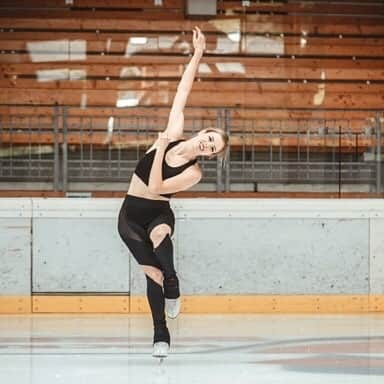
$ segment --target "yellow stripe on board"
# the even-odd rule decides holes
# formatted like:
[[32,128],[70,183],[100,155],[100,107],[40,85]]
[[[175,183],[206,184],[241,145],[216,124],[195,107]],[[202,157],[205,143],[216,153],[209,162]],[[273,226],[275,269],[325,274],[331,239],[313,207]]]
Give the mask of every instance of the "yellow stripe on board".
[[[289,296],[281,295],[251,295],[249,296],[237,295],[235,296],[186,296],[182,297],[182,312],[185,313],[290,313],[353,313],[384,312],[384,296],[350,295],[293,295]],[[145,296],[131,296],[131,313],[144,313],[149,312],[149,308],[147,304]]]
[[130,301],[128,296],[33,296],[33,307],[32,309],[34,313],[130,313]]
[[27,313],[31,313],[31,303],[32,299],[31,296],[0,296],[0,314],[7,313],[18,314]]
[[[226,296],[182,296],[182,313],[245,313],[249,314],[256,313],[355,313],[384,312],[384,295],[263,295],[231,295]],[[0,313],[126,313],[150,313],[146,296],[74,296],[70,295],[62,296],[47,295],[43,296],[0,296]]]

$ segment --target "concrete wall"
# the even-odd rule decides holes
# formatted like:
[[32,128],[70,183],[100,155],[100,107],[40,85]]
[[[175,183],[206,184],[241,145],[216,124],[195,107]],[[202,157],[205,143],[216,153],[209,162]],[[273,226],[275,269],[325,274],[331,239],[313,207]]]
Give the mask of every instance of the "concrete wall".
[[[182,285],[182,294],[210,295],[231,294],[298,294],[384,294],[384,200],[370,200],[288,199],[175,199],[171,202],[176,216],[176,230],[174,235],[175,261]],[[15,295],[37,293],[127,293],[142,295],[145,291],[145,277],[117,234],[117,216],[122,200],[118,199],[0,199],[0,295]]]
[[31,242],[32,220],[32,201],[29,199],[0,199],[0,295],[29,295],[31,291]]

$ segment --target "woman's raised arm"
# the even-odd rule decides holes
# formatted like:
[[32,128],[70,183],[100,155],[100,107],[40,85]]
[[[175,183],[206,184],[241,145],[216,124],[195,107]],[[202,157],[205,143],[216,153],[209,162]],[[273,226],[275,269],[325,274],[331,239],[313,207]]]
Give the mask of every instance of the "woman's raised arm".
[[189,94],[191,90],[197,69],[205,48],[205,37],[199,28],[195,27],[193,31],[193,39],[194,53],[190,61],[185,70],[177,89],[170,114],[166,130],[167,135],[171,140],[176,140],[182,137],[184,125],[184,116],[183,111]]

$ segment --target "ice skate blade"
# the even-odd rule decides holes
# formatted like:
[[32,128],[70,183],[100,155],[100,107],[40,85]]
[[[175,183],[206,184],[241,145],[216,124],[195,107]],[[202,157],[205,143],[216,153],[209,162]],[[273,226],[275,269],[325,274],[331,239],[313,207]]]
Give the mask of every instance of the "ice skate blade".
[[168,355],[169,347],[168,343],[164,342],[156,342],[153,347],[153,351],[152,356],[160,359],[160,362],[162,362],[164,358],[166,358]]

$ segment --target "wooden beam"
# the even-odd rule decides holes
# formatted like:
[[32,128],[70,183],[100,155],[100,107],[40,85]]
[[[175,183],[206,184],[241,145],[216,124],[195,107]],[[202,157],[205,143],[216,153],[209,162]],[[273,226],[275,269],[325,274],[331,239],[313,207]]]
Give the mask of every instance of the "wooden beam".
[[65,5],[64,0],[28,0],[28,3],[23,0],[2,0],[0,9],[3,8],[24,8],[28,9],[33,8],[40,8],[44,9],[49,7],[53,9],[58,8],[58,9],[69,8],[73,9],[80,8],[115,8],[125,8],[129,9],[131,8],[135,9],[140,8],[153,9],[164,8],[162,9],[175,8],[179,8],[183,7],[183,0],[162,0],[162,4],[161,7],[157,6],[153,0],[80,0],[76,0],[71,4]]
[[[331,120],[327,121],[323,119],[302,121],[294,119],[284,120],[269,120],[264,117],[257,119],[249,120],[236,119],[232,115],[229,126],[232,134],[238,133],[245,136],[256,134],[313,134],[323,136],[330,136],[340,134],[360,135],[364,137],[372,135],[366,130],[375,123],[365,120]],[[125,116],[119,117],[112,113],[100,117],[96,115],[80,116],[67,116],[66,125],[69,130],[80,131],[87,135],[89,131],[98,132],[103,132],[107,129],[109,117],[114,116],[115,134],[125,134],[148,122],[145,128],[150,132],[156,126],[158,130],[167,125],[168,115],[162,117],[148,113],[140,115],[127,111]],[[53,116],[17,116],[1,116],[2,131],[16,134],[21,133],[35,135],[41,133],[53,131],[55,122]],[[202,111],[196,116],[185,115],[184,131],[186,135],[197,131],[196,124],[216,126],[217,120],[216,114],[209,117]],[[57,129],[62,130],[62,118],[60,114]]]
[[[315,1],[307,2],[294,1],[289,3],[276,1],[274,2],[250,2],[250,5],[245,7],[240,1],[226,1],[217,3],[218,11],[233,12],[268,12],[301,14],[305,13],[316,14],[323,14],[376,15],[383,13],[383,8],[381,2],[353,2],[349,1],[348,4],[343,4],[340,0],[336,3]],[[85,8],[89,8],[93,9],[97,12],[106,8],[113,9],[159,9],[184,9],[184,2],[181,0],[163,0],[161,6],[157,6],[153,0],[76,0],[73,4],[65,6],[62,0],[29,0],[27,4],[22,0],[3,0],[1,3],[1,8],[8,9],[44,9],[48,8],[52,10],[57,9],[61,10],[66,8],[73,10]]]
[[[320,104],[316,104],[314,92],[302,92],[299,97],[295,94],[288,95],[280,92],[270,92],[258,93],[246,91],[240,93],[227,91],[219,93],[213,98],[211,91],[197,91],[190,94],[188,101],[189,106],[221,107],[225,106],[229,107],[276,108],[282,109],[286,108],[291,109],[295,108],[318,109],[381,109],[384,102],[384,94],[337,93],[331,94],[326,93]],[[63,89],[58,92],[49,92],[45,90],[27,89],[12,89],[6,88],[0,94],[0,104],[61,105],[82,106],[85,102],[85,106],[115,106],[119,96],[116,90],[106,90],[102,91],[94,90]],[[140,106],[170,106],[174,96],[160,91],[141,91],[136,94]]]
[[[375,35],[384,35],[384,24],[378,22],[376,17],[364,18],[345,16],[332,17],[328,16],[301,16],[298,20],[298,16],[292,15],[251,15],[245,16],[238,15],[226,17],[218,17],[212,21],[199,21],[199,25],[205,33],[226,29],[232,25],[240,25],[240,19],[244,29],[249,33],[301,33],[304,29],[309,35],[326,34],[332,34]],[[196,20],[143,20],[139,22],[135,19],[92,19],[70,18],[66,19],[54,18],[48,18],[44,20],[44,27],[37,23],[35,18],[20,18],[0,17],[0,25],[6,29],[27,29],[32,30],[36,29],[63,30],[95,30],[131,31],[191,31],[195,24]]]
[[[244,136],[256,134],[266,134],[270,135],[289,134],[311,134],[323,136],[331,136],[341,134],[359,135],[364,139],[372,134],[367,132],[367,128],[371,127],[372,123],[365,120],[334,120],[326,121],[322,119],[301,121],[297,120],[266,120],[265,118],[254,120],[238,120],[232,117],[229,126],[230,130],[232,134],[239,134]],[[89,115],[88,117],[68,116],[66,120],[66,125],[69,130],[78,131],[82,131],[85,136],[90,132],[105,132],[108,126],[108,121],[111,116],[114,116],[115,136],[120,133],[124,135],[126,132],[133,131],[138,127],[150,121],[150,125],[144,126],[149,132],[153,131],[153,127],[160,129],[167,124],[168,116],[161,117],[149,114],[145,115],[137,115],[131,114],[127,111],[126,116],[118,117],[112,114],[107,114],[102,117],[93,116]],[[1,118],[3,132],[8,132],[11,134],[17,134],[21,133],[33,135],[40,133],[51,132],[54,128],[54,118],[49,116],[31,118],[31,116],[25,117],[12,116],[10,119],[5,116]],[[193,117],[189,116],[185,117],[184,131],[186,135],[190,134],[197,131],[195,127],[197,122],[201,123],[205,122],[204,126],[216,126],[217,120],[217,116],[207,117],[203,111],[198,115]],[[60,131],[62,128],[62,119],[60,116],[58,127]]]
[[[348,68],[367,68],[383,66],[384,56],[384,48],[374,46],[365,48],[370,52],[362,52],[357,49],[353,51],[348,47],[345,52],[345,56],[338,58],[331,57],[330,47],[326,46],[316,58],[310,57],[314,52],[307,52],[305,48],[299,48],[294,52],[286,52],[276,55],[268,53],[269,58],[255,56],[240,52],[229,54],[221,54],[207,53],[200,62],[213,65],[208,71],[220,72],[214,68],[217,63],[239,63],[244,66],[254,66],[260,63],[261,66],[268,65],[268,62],[273,62],[277,65],[292,68],[308,67],[313,68],[320,67],[335,67],[335,61],[341,61]],[[84,52],[84,60],[69,60],[69,53],[60,51],[39,51],[41,61],[37,62],[30,53],[18,53],[13,49],[2,53],[0,57],[0,64],[19,64],[35,66],[45,66],[63,64],[73,67],[79,65],[101,64],[106,65],[118,64],[125,65],[141,64],[174,65],[187,65],[188,57],[177,47],[168,52],[164,49],[157,51],[152,49],[139,51],[131,55],[126,55],[124,51],[120,52],[107,52],[107,42],[100,42],[100,51]],[[340,47],[334,46],[337,56],[341,55]],[[238,68],[236,73],[241,73]]]
[[[363,122],[375,124],[376,111],[354,110],[290,110],[285,108],[281,109],[255,109],[235,108],[229,110],[231,115],[231,119],[240,120],[244,119],[265,120],[265,121],[272,120],[295,120],[309,123],[315,120],[319,120],[323,121],[328,120],[334,121],[341,120],[355,120]],[[170,111],[169,107],[152,107],[119,108],[102,106],[91,108],[70,107],[68,110],[68,117],[103,117],[107,116],[124,117],[138,117],[153,116],[159,118],[167,118]],[[0,105],[0,113],[3,117],[12,116],[54,116],[54,107],[36,106],[32,105],[24,106]],[[211,119],[215,119],[220,108],[193,107],[187,106],[184,112],[186,119],[200,117]]]
[[[322,56],[326,58],[330,56],[371,57],[375,58],[384,56],[384,38],[352,38],[306,37],[306,44],[302,46],[300,42],[300,37],[258,37],[258,42],[252,35],[242,34],[242,45],[235,46],[231,45],[227,52],[220,47],[221,41],[225,41],[225,37],[217,35],[207,35],[207,53],[214,53],[223,57],[236,57],[236,55],[244,55],[257,56],[278,54],[281,56],[285,55],[308,56]],[[32,37],[28,33],[16,32],[12,34],[0,34],[0,50],[9,51],[0,56],[1,62],[31,62],[27,43],[35,42],[65,40],[69,41],[80,40],[86,40],[87,60],[95,60],[98,54],[103,53],[109,57],[125,55],[129,39],[139,34],[124,34],[124,36],[106,35],[96,37],[96,34],[82,33],[38,32],[34,33]],[[148,39],[148,43],[136,48],[139,53],[153,53],[159,56],[172,54],[181,56],[184,52],[182,46],[186,44],[190,45],[191,41],[181,34],[177,33],[172,35],[148,34],[140,34]],[[44,53],[47,60],[58,53],[52,52],[48,46]],[[162,40],[169,38],[175,41],[169,45],[163,46]],[[273,50],[268,47],[268,43],[281,45]],[[12,51],[19,52],[11,54]],[[8,35],[10,39],[5,39]]]
[[[306,44],[302,47],[301,40],[301,33],[296,36],[286,35],[282,37],[278,35],[264,36],[255,36],[243,30],[241,36],[242,44],[237,47],[233,44],[230,45],[231,49],[227,54],[220,46],[223,42],[231,43],[228,37],[220,31],[206,35],[208,53],[219,53],[223,56],[229,56],[239,54],[253,54],[257,55],[278,53],[288,55],[321,55],[328,56],[332,55],[359,56],[381,56],[384,48],[383,38],[375,37],[348,37],[344,38],[327,36],[306,36]],[[27,43],[43,41],[71,40],[86,40],[87,52],[108,52],[112,54],[125,54],[130,37],[147,37],[148,43],[136,48],[141,52],[154,52],[159,54],[166,53],[184,53],[182,45],[188,44],[192,49],[190,33],[182,34],[182,31],[170,32],[155,31],[149,32],[132,32],[120,33],[113,31],[107,32],[99,31],[99,33],[83,31],[70,31],[64,32],[60,31],[26,32],[15,31],[11,33],[7,32],[0,33],[0,50],[11,50],[28,52]],[[278,45],[283,51],[277,48],[271,51],[268,47],[268,42]],[[261,44],[266,47],[262,48]],[[167,44],[163,44],[167,40]]]
[[[316,135],[302,135],[282,136],[265,134],[265,136],[260,135],[254,136],[241,136],[231,135],[230,140],[231,147],[283,147],[319,148],[324,149],[336,148],[340,147],[345,149],[352,148],[359,150],[359,148],[376,148],[377,144],[376,138],[368,137],[362,137],[357,141],[353,135],[342,135],[339,141],[338,135],[329,136],[327,137]],[[138,146],[142,146],[146,147],[152,144],[156,139],[156,135],[148,135],[145,137],[138,135],[133,132],[119,135],[119,134],[110,136],[105,129],[105,133],[85,131],[81,133],[68,132],[67,139],[68,144],[75,144],[109,146],[121,148],[135,148]],[[7,133],[3,131],[0,135],[0,141],[5,145],[9,143],[16,144],[54,144],[54,135],[51,133],[45,133],[32,135],[23,133]],[[64,142],[61,133],[58,139],[60,143]],[[382,145],[384,145],[384,139],[382,139]]]
[[123,20],[127,18],[134,18],[137,20],[168,20],[172,17],[172,20],[184,20],[184,11],[178,8],[172,9],[164,9],[126,8],[121,10],[115,9],[82,9],[76,8],[72,9],[66,8],[68,9],[28,9],[30,10],[20,9],[14,10],[12,9],[0,10],[0,17],[17,18],[23,18],[27,10],[28,16],[37,19],[61,18],[62,20],[76,18],[80,18],[88,20],[97,19],[95,20],[112,18],[116,20]]
[[[202,78],[233,79],[249,79],[254,81],[255,79],[314,80],[320,81],[323,79],[336,81],[341,80],[364,80],[384,80],[384,70],[383,63],[379,60],[351,60],[340,59],[336,60],[326,59],[321,60],[273,58],[268,59],[246,58],[242,57],[234,58],[203,57],[202,62],[209,67],[209,73],[199,73],[198,77]],[[99,56],[96,64],[90,64],[83,62],[24,63],[4,64],[0,65],[0,73],[1,77],[24,76],[37,76],[37,71],[50,70],[84,70],[87,77],[108,77],[118,78],[126,76],[136,76],[144,80],[147,77],[162,79],[180,79],[188,60],[184,57],[156,57],[142,56],[109,58],[105,56]],[[120,63],[115,65],[115,60]]]
[[335,3],[329,2],[319,2],[315,1],[305,2],[301,1],[285,2],[278,2],[280,1],[261,3],[251,1],[249,6],[242,6],[242,1],[225,1],[223,2],[218,2],[218,9],[227,12],[247,13],[260,12],[293,13],[296,15],[303,15],[308,14],[316,16],[320,14],[327,15],[331,14],[332,15],[354,15],[358,16],[367,15],[375,16],[384,14],[383,4],[379,2],[366,2],[343,4],[340,2]]
[[[273,92],[280,92],[289,96],[304,93],[310,93],[317,94],[320,92],[326,94],[345,94],[349,93],[370,94],[384,94],[384,82],[380,84],[352,83],[329,83],[320,81],[303,83],[304,82],[290,83],[286,81],[274,82],[263,81],[255,82],[222,81],[212,79],[204,79],[204,81],[195,81],[192,92],[204,91],[213,92],[231,92],[236,91],[239,95],[243,92],[254,92],[258,94]],[[8,78],[6,79],[0,79],[0,89],[4,90],[9,89],[18,89],[22,90],[27,89],[43,90],[46,92],[56,92],[65,89],[84,90],[100,90],[100,92],[106,90],[123,91],[127,90],[136,91],[167,92],[169,97],[173,97],[176,91],[180,79],[176,79],[171,81],[133,80],[86,80],[58,81],[40,82],[34,79],[16,78],[18,79]]]

